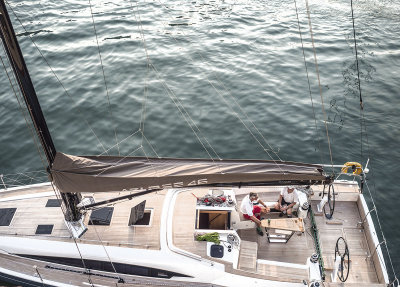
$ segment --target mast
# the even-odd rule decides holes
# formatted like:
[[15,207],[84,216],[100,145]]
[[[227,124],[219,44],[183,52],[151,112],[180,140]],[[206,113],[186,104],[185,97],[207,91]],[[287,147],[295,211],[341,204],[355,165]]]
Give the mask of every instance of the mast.
[[[4,0],[0,0],[0,37],[3,42],[5,49],[16,78],[35,129],[47,159],[48,165],[48,170],[51,170],[56,154],[56,150],[50,133],[49,131],[31,79],[15,34],[11,21],[6,8]],[[69,220],[75,221],[79,219],[80,215],[76,208],[76,204],[79,202],[80,194],[62,193],[62,198],[68,211],[66,216],[68,221]]]
[[5,5],[4,0],[0,0],[0,34],[2,39],[9,59],[28,110],[36,130],[37,134],[45,153],[49,166],[53,163],[56,152],[56,150],[49,131],[43,114],[34,88],[16,37],[8,14]]

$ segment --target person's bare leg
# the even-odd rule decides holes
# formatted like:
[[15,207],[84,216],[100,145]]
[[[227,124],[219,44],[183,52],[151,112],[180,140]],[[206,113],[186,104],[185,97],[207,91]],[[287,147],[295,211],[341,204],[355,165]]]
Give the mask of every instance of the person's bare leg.
[[267,214],[271,211],[267,210],[265,212],[261,212],[260,214],[260,218],[263,219],[265,219]]
[[276,210],[280,210],[279,202],[276,202],[274,206],[275,211]]
[[255,215],[254,215],[250,217],[251,220],[256,223],[257,227],[256,228],[257,232],[261,237],[263,234],[261,227],[261,222],[258,218],[257,219]]

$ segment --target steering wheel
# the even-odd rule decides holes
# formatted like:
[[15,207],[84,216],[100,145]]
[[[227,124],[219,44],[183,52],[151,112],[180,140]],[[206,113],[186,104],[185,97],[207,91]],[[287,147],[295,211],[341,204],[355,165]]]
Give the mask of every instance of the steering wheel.
[[[335,206],[335,195],[334,188],[333,184],[330,184],[328,188],[328,192],[326,192],[326,187],[324,184],[323,194],[323,198],[326,194],[328,197],[328,199],[327,204],[324,205],[323,209],[325,216],[327,219],[331,219],[333,215]],[[329,208],[329,212],[326,212],[325,208],[328,203]]]
[[339,237],[336,243],[335,250],[335,260],[338,255],[341,258],[338,272],[338,276],[340,280],[340,281],[344,282],[347,280],[349,273],[350,268],[350,264],[349,251],[347,243],[343,237]]

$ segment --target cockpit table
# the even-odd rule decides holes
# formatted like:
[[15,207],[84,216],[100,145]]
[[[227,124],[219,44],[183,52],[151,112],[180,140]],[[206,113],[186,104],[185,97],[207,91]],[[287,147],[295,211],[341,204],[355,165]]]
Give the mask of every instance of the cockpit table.
[[268,241],[271,243],[287,243],[287,242],[295,232],[304,232],[305,228],[304,227],[304,222],[302,218],[284,218],[280,219],[265,219],[261,220],[261,226],[265,228],[267,235]]

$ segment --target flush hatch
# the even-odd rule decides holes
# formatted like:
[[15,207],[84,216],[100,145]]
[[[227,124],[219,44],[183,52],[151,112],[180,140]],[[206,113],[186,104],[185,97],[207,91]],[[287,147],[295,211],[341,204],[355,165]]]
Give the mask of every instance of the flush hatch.
[[115,207],[105,207],[92,211],[89,221],[89,225],[110,225],[114,208]]
[[51,234],[53,229],[54,225],[38,225],[36,230],[35,234],[41,235],[42,234]]
[[13,218],[16,211],[16,208],[0,208],[0,226],[9,226]]
[[61,201],[57,199],[49,199],[47,202],[45,207],[60,207],[61,205]]

